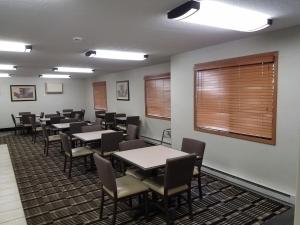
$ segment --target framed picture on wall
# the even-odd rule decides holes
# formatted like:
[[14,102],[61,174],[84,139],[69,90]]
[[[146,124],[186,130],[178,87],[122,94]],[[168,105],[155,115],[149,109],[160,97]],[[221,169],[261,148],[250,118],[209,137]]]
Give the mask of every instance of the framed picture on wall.
[[36,86],[34,85],[10,85],[11,100],[12,102],[21,101],[36,101]]
[[130,100],[129,91],[129,82],[128,80],[126,81],[117,81],[116,84],[116,88],[117,100],[121,100],[128,101]]

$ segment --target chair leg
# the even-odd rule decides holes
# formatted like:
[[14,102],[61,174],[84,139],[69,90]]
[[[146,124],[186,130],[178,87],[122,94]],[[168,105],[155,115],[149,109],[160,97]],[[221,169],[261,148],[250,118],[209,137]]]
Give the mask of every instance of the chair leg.
[[202,199],[202,190],[201,181],[201,177],[200,172],[198,176],[197,175],[198,181],[198,187],[199,195],[199,199]]
[[189,211],[190,219],[193,220],[193,215],[192,204],[191,193],[191,189],[189,188],[187,195],[188,193],[188,203]]
[[64,159],[64,166],[63,171],[65,172],[66,171],[67,157],[65,154]]
[[46,156],[48,156],[49,144],[49,142],[46,142]]
[[168,204],[168,200],[169,202],[168,196],[164,196],[164,203],[165,213],[166,221],[167,225],[171,224],[170,221],[169,213]]
[[117,201],[115,198],[114,201],[113,212],[112,225],[115,225],[116,221],[117,209]]
[[148,193],[146,193],[148,192],[144,193],[143,197],[144,197],[145,211],[145,217],[148,221]]
[[104,203],[104,191],[102,187],[102,191],[101,189],[102,193],[101,194],[100,209],[100,219],[104,218],[103,217],[103,213]]
[[83,157],[84,159],[84,164],[86,171],[87,169],[87,156]]
[[69,176],[67,177],[71,178],[72,164],[72,157],[70,157],[70,161],[69,172]]

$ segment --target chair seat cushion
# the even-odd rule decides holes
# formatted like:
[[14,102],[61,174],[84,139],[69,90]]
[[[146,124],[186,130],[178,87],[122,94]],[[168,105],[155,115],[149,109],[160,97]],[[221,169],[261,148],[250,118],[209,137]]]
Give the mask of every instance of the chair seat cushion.
[[103,156],[107,157],[105,156],[109,156],[116,152],[117,151],[112,151],[110,152],[105,152],[104,151]]
[[49,135],[49,140],[50,142],[59,141],[61,140],[59,135],[51,135],[50,137]]
[[199,175],[199,172],[198,167],[195,166],[193,172],[193,176],[195,176]]
[[[76,147],[78,148],[73,148],[72,151],[72,157],[78,157],[87,156],[93,154],[93,150],[92,152],[89,148],[83,147]],[[69,153],[66,152],[66,153],[69,157]]]
[[131,168],[130,170],[130,168],[126,170],[125,174],[133,177],[139,180],[143,180],[146,179],[146,174],[145,174],[140,170],[135,168]]
[[[148,187],[152,190],[160,194],[160,195],[164,195],[164,176],[159,176],[151,178],[141,181]],[[168,190],[168,194],[169,196],[186,190],[188,189],[188,185],[184,185],[174,188]]]
[[122,125],[120,124],[116,126],[116,129],[123,131],[126,131],[127,130],[125,125]]
[[36,131],[42,131],[42,127],[36,127]]
[[[144,192],[148,190],[147,186],[146,186],[140,181],[131,176],[124,176],[116,179],[117,191],[117,197],[119,198],[123,198],[128,196],[133,195]],[[112,196],[113,196],[113,192],[108,189],[104,186],[103,187],[108,194]]]

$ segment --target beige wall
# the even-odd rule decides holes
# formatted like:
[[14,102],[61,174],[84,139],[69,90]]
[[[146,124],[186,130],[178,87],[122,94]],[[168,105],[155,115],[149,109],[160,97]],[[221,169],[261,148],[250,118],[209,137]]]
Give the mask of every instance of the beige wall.
[[[11,114],[17,114],[22,111],[28,111],[39,114],[42,111],[46,113],[54,113],[58,110],[61,110],[65,108],[72,108],[75,110],[85,108],[86,96],[86,89],[85,80],[81,79],[60,79],[62,80],[54,79],[43,79],[35,77],[15,77],[11,78],[0,78],[0,128],[4,128],[13,127],[13,123],[11,118]],[[10,85],[36,85],[37,101],[19,102],[11,102],[10,91]],[[63,82],[63,94],[45,94],[45,82]]]
[[[125,113],[128,115],[138,115],[141,117],[142,125],[141,135],[144,136],[155,139],[160,140],[163,129],[170,128],[170,121],[163,120],[150,118],[145,117],[145,110],[144,87],[144,76],[151,75],[157,75],[169,72],[170,70],[170,63],[163,63],[165,64],[160,64],[128,71],[98,76],[94,79],[90,80],[87,84],[88,88],[88,104],[89,118],[94,121],[94,112],[93,97],[92,82],[97,80],[98,81],[106,81],[107,89],[107,95],[108,111],[118,112],[121,113]],[[130,101],[120,101],[116,100],[116,81],[121,81],[123,80],[129,80],[130,97]]]
[[[192,51],[176,55],[171,58],[171,70],[172,78],[171,82],[172,98],[172,119],[171,121],[173,146],[179,149],[183,137],[190,137],[205,141],[207,145],[204,162],[205,165],[224,172],[285,193],[295,196],[296,190],[297,163],[299,144],[299,138],[298,134],[300,118],[300,103],[299,99],[300,95],[300,77],[299,73],[300,69],[300,27],[275,32],[271,32],[243,39]],[[278,92],[277,121],[277,144],[274,146],[252,142],[194,131],[193,126],[193,64],[259,53],[270,52],[279,50]]]

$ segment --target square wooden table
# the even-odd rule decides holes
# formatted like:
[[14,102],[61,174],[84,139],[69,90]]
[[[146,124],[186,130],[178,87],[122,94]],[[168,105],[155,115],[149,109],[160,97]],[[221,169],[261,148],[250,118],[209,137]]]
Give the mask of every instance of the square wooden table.
[[[71,128],[70,127],[70,123],[59,123],[57,124],[52,124],[52,126],[54,126],[56,128],[62,130]],[[88,126],[93,125],[91,123],[87,123],[86,126]]]
[[73,134],[73,136],[84,142],[88,142],[93,141],[101,140],[101,137],[103,133],[108,133],[117,132],[113,130],[100,130],[102,131],[97,131],[81,133],[77,133]]
[[60,123],[56,124],[53,124],[51,125],[58,129],[62,130],[65,129],[69,129],[70,127],[70,123]]
[[165,166],[167,158],[168,159],[169,159],[188,155],[189,154],[181,151],[166,147],[162,145],[157,145],[159,146],[154,146],[136,149],[118,152],[114,153],[114,156],[118,157],[118,158],[127,162],[143,170],[147,170],[159,168]]

